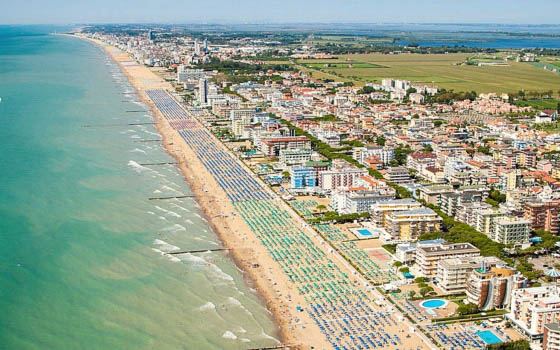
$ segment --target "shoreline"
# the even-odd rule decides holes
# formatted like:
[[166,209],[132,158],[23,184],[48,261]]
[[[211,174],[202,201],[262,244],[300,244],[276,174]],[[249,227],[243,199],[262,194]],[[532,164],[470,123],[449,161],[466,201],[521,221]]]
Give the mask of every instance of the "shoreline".
[[[171,148],[178,142],[184,142],[178,133],[170,127],[161,113],[146,94],[143,88],[138,85],[137,78],[132,76],[110,50],[111,46],[97,40],[77,35],[67,35],[72,37],[86,40],[98,46],[116,63],[123,74],[134,89],[136,95],[140,101],[149,107],[152,112],[156,128],[162,139],[161,145],[169,155],[175,159],[184,179],[188,184],[203,215],[204,219],[225,248],[231,248],[228,254],[236,266],[241,270],[246,283],[256,290],[256,294],[271,315],[278,329],[275,335],[280,344],[291,345],[291,348],[298,348],[299,340],[293,336],[288,326],[289,318],[286,320],[286,313],[287,305],[277,305],[278,301],[274,296],[274,286],[269,282],[253,268],[249,258],[255,256],[254,251],[244,257],[242,253],[245,249],[239,249],[233,242],[232,236],[225,232],[230,228],[225,218],[221,217],[222,213],[216,205],[212,205],[212,199],[203,200],[211,192],[205,192],[200,181],[214,181],[210,174],[207,174],[206,179],[195,179],[195,174],[200,174],[197,178],[202,177],[201,170],[206,172],[192,151],[188,154],[182,154],[190,161],[185,161],[179,153],[187,151],[189,147],[185,144],[179,149]],[[165,89],[169,90],[172,86],[158,77],[166,85]],[[192,166],[198,162],[197,166]]]
[[[278,334],[283,348],[314,349],[325,349],[335,347],[318,322],[340,322],[342,318],[332,319],[326,311],[319,320],[310,311],[306,312],[296,306],[314,310],[313,303],[326,301],[317,292],[313,295],[307,291],[306,284],[298,279],[296,284],[290,275],[261,241],[263,232],[254,231],[249,224],[256,225],[253,217],[249,223],[243,216],[243,209],[238,210],[236,204],[228,198],[224,189],[218,184],[218,180],[209,170],[196,150],[192,148],[178,131],[174,129],[145,91],[150,90],[165,90],[174,103],[179,103],[170,92],[174,91],[169,83],[148,68],[132,59],[127,53],[101,41],[81,36],[73,36],[96,43],[114,60],[135,90],[140,100],[152,109],[157,130],[161,134],[164,148],[177,162],[197,201],[207,221],[226,249],[230,248],[231,256],[235,264],[254,285],[258,295],[271,313],[278,328]],[[287,215],[285,230],[290,233],[292,227],[303,235],[312,251],[305,259],[314,258],[321,252],[325,258],[318,258],[319,266],[324,266],[328,262],[328,271],[336,271],[340,275],[326,278],[327,283],[344,283],[346,296],[341,296],[341,300],[360,303],[364,298],[370,313],[362,313],[360,317],[366,319],[377,318],[380,313],[397,316],[399,322],[393,321],[395,325],[387,324],[383,331],[396,335],[411,330],[402,344],[393,342],[393,346],[385,344],[389,348],[399,349],[403,346],[418,349],[435,349],[435,345],[387,299],[313,228],[303,220],[291,206],[280,198],[261,179],[256,179],[266,192],[272,196],[267,202]],[[251,176],[256,177],[252,170],[213,135],[209,133],[220,151],[228,152],[237,164],[247,171]],[[199,129],[208,131],[201,122],[186,109],[180,106],[193,120]],[[265,211],[263,215],[276,215],[276,211]],[[306,262],[313,268],[314,262]],[[312,281],[305,280],[310,286]],[[305,294],[299,287],[305,288]]]

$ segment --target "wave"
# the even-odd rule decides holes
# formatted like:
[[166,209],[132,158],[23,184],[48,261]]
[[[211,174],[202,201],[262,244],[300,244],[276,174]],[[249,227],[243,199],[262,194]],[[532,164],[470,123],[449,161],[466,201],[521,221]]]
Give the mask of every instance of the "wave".
[[195,309],[197,311],[201,312],[211,310],[215,310],[216,306],[212,302],[208,301],[210,302],[207,302],[201,306]]
[[228,297],[226,301],[227,304],[240,308],[248,314],[252,316],[252,314],[240,301],[233,297]]
[[153,193],[157,194],[158,193],[162,193],[162,191],[156,189],[156,190],[153,191]]
[[180,218],[183,217],[179,214],[173,211],[169,210],[167,210],[158,206],[155,206],[155,208],[161,211],[166,213],[165,216],[173,216],[175,217]]
[[261,332],[260,337],[267,339],[273,340],[278,344],[282,343],[277,339],[269,335],[264,332],[264,329],[261,328]]
[[166,185],[164,185],[160,187],[162,189],[175,192],[176,193],[181,193],[181,192],[173,188]]
[[246,331],[243,327],[240,326],[237,326],[234,330],[235,332],[240,333],[247,333],[247,329]]
[[250,339],[244,338],[242,338],[238,339],[242,342],[247,343],[251,341]]
[[194,255],[190,253],[186,253],[184,254],[177,255],[177,257],[181,258],[182,261],[187,262],[199,264],[203,264],[208,262],[203,258],[199,256]]
[[194,222],[192,220],[188,219],[186,219],[185,222],[191,225],[194,225]]
[[154,244],[160,246],[160,248],[166,252],[170,252],[180,250],[180,248],[176,246],[169,244],[169,243],[159,239],[155,239],[153,243]]
[[237,338],[237,336],[233,333],[230,331],[226,331],[222,336],[222,337],[227,339],[236,340]]
[[127,164],[132,167],[133,167],[135,171],[139,172],[139,173],[145,170],[150,170],[149,168],[142,166],[138,163],[132,160],[129,160]]
[[148,214],[155,215],[155,213],[151,211],[147,211]]
[[142,150],[138,148],[135,148],[129,152],[134,152],[147,154],[148,153],[144,150]]
[[179,232],[186,231],[186,228],[183,226],[179,224],[175,224],[173,225],[162,229],[159,231],[170,232]]

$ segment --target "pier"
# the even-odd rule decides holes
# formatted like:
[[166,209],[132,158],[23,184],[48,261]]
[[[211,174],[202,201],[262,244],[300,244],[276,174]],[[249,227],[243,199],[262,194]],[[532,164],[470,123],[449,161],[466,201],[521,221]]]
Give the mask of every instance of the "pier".
[[156,197],[151,197],[147,199],[150,200],[165,200],[174,199],[189,198],[193,198],[196,196],[192,195],[178,195],[176,196]]
[[134,143],[151,142],[160,142],[164,140],[160,139],[147,139],[145,140],[135,140]]
[[89,125],[83,125],[81,126],[85,128],[96,127],[109,127],[128,126],[147,125],[153,125],[156,123],[154,122],[137,122],[139,123],[135,123],[115,124],[109,124]]
[[231,248],[212,248],[208,249],[201,249],[189,250],[170,252],[164,254],[175,255],[190,253],[201,253],[209,251],[213,252],[214,251],[228,251],[233,249]]
[[161,162],[159,163],[140,163],[139,165],[143,166],[147,166],[164,165],[175,165],[179,163],[175,162]]
[[251,348],[247,349],[248,350],[264,350],[283,349],[295,349],[300,345],[291,344],[293,345],[278,344],[280,345],[276,345],[267,347]]

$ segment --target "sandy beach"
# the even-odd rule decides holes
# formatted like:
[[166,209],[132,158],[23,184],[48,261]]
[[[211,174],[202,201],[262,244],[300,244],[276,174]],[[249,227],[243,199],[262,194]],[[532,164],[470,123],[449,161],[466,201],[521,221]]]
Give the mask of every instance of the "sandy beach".
[[[288,276],[280,264],[273,258],[224,191],[193,149],[185,141],[178,131],[174,129],[148,96],[146,90],[161,89],[171,91],[172,86],[143,65],[137,63],[127,54],[116,48],[99,41],[79,36],[95,43],[103,48],[119,65],[121,69],[135,89],[139,98],[152,108],[157,128],[163,138],[163,144],[169,153],[176,158],[183,175],[190,186],[208,220],[226,248],[231,248],[229,253],[239,267],[245,272],[250,283],[254,285],[278,323],[281,343],[293,348],[310,349],[330,349],[332,346],[314,320],[307,312],[297,311],[296,306],[306,308],[309,304],[296,285]],[[289,214],[291,222],[307,235],[311,243],[324,253],[333,258],[333,264],[341,271],[348,275],[352,289],[364,294],[371,300],[384,300],[380,293],[373,289],[367,287],[368,283],[344,260],[335,252],[329,249],[329,245],[285,203],[276,197],[271,202]],[[435,347],[407,321],[399,317],[398,324],[387,326],[385,332],[403,335],[403,345],[390,345],[386,348],[414,349],[427,349]],[[374,310],[387,312],[396,315],[400,314],[390,304],[380,305],[369,302],[367,306]],[[265,185],[262,186],[272,193]]]

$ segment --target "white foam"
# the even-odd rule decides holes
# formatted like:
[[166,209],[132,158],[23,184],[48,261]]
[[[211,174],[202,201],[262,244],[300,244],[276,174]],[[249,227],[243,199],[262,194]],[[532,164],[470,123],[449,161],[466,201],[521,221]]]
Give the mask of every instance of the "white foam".
[[250,339],[244,338],[242,338],[238,339],[242,342],[247,343],[251,341]]
[[159,190],[155,190],[152,192],[158,194],[156,193],[161,193],[163,192]]
[[238,326],[235,328],[235,332],[240,333],[247,333],[247,329],[246,331],[243,327],[240,326]]
[[141,149],[137,148],[134,149],[129,152],[134,152],[147,154],[147,152]]
[[210,302],[208,302],[197,308],[194,310],[201,312],[210,310],[214,310],[216,305],[209,301]]
[[166,254],[166,257],[172,262],[180,262],[182,261],[178,258],[172,255]]
[[[160,230],[166,232],[179,232],[186,231],[186,228],[183,226],[179,224],[175,224],[164,228]],[[160,218],[162,218],[161,216]]]
[[151,211],[147,211],[148,214],[155,215],[155,213]]
[[244,311],[250,315],[252,315],[252,314],[249,310],[244,307],[240,301],[235,298],[231,297],[228,297],[226,301],[227,304],[237,307],[241,308]]
[[186,219],[185,222],[191,225],[194,225],[194,222],[189,219]]
[[139,139],[141,137],[137,135],[132,135],[131,138],[135,139]]
[[128,163],[129,166],[133,167],[135,171],[139,172],[139,173],[145,170],[149,170],[149,168],[147,168],[132,160],[129,160]]
[[222,336],[222,337],[227,339],[236,340],[237,338],[237,336],[233,333],[230,331],[226,331]]
[[229,281],[233,281],[234,280],[233,277],[228,274],[224,272],[217,266],[213,264],[210,265],[210,266],[215,276],[223,280]]
[[278,344],[282,343],[277,339],[269,335],[264,332],[264,329],[261,328],[261,332],[260,336],[266,339],[270,339],[275,341]]
[[164,190],[172,191],[178,193],[179,193],[181,192],[177,190],[166,185],[162,185],[160,188]]
[[154,242],[154,244],[160,246],[160,247],[162,250],[167,252],[176,251],[180,249],[179,247],[172,245],[164,241],[159,239],[155,239]]
[[182,261],[187,262],[199,264],[207,263],[206,260],[199,256],[194,255],[190,253],[187,253],[183,254],[177,255]]

